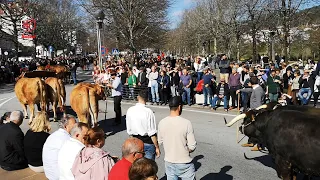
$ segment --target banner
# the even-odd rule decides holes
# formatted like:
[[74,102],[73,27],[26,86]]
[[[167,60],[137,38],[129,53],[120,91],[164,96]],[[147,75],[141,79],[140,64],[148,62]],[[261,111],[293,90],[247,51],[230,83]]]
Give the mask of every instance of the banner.
[[36,26],[36,20],[32,18],[28,17],[24,17],[21,22],[22,34],[22,39],[34,39],[36,38],[35,34],[34,30],[35,32]]

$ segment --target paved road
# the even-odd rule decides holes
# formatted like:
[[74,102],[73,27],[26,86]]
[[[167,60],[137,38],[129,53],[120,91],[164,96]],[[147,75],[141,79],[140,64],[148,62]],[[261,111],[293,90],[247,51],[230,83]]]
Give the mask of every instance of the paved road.
[[[236,127],[228,128],[224,126],[223,116],[229,121],[236,115],[236,112],[230,112],[227,114],[222,111],[213,112],[206,109],[202,109],[191,107],[185,107],[182,116],[190,120],[193,125],[197,142],[197,150],[192,154],[197,172],[197,179],[208,180],[229,180],[233,179],[246,180],[263,180],[278,179],[277,175],[270,157],[259,152],[250,152],[250,149],[241,147],[236,141]],[[112,118],[114,118],[113,105],[110,100],[107,104],[107,119],[106,121],[103,113],[99,114],[100,126],[104,128],[105,132],[109,135],[105,144],[104,149],[114,155],[121,156],[121,145],[128,136],[125,130],[125,125],[117,128],[111,126]],[[16,98],[11,86],[2,92],[0,87],[0,112],[1,116],[5,111],[22,110],[22,109]],[[158,122],[168,115],[169,111],[168,107],[162,106],[149,106],[154,112]],[[166,179],[164,176],[164,155],[162,154],[160,158],[156,160],[159,167],[159,179]],[[122,103],[122,110],[124,115],[128,108],[134,104],[130,103]],[[69,105],[69,94],[74,86],[66,85],[67,95],[67,105]],[[81,72],[78,78],[84,80],[89,78],[89,73],[85,73]],[[28,128],[27,121],[24,121],[22,128],[25,133]],[[105,101],[100,101],[100,109],[105,109]],[[243,155],[245,152],[248,157],[254,158],[254,160],[245,160]],[[57,123],[52,123],[53,131],[57,129]],[[69,107],[68,113],[74,114]],[[247,139],[246,138],[240,143],[244,143]],[[123,122],[126,120],[123,117]]]

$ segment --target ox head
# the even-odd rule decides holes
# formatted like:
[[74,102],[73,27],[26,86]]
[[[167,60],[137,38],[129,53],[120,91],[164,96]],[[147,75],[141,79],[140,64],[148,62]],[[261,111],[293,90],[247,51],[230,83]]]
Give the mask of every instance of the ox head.
[[260,117],[259,115],[264,113],[265,112],[269,112],[275,109],[279,106],[278,103],[270,103],[261,106],[255,109],[253,109],[243,114],[237,116],[228,123],[225,121],[227,126],[230,127],[240,120],[244,120],[239,128],[239,131],[249,137],[255,138],[259,138],[261,134],[260,129],[261,126],[263,126],[263,123],[266,123],[262,120],[266,118],[258,118]]
[[15,81],[17,81],[25,76],[26,72],[23,71],[19,76],[15,78]]
[[104,87],[98,84],[95,84],[94,87],[97,95],[103,100],[107,99],[106,98],[104,91]]

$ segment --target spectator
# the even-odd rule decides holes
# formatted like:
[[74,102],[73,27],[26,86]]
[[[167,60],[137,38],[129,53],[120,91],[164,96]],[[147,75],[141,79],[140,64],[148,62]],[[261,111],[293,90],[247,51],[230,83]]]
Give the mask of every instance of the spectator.
[[291,82],[294,77],[294,76],[291,70],[292,70],[292,68],[288,68],[287,67],[286,72],[287,73],[283,74],[283,92],[286,93],[290,94],[292,93],[288,91],[291,91],[291,85],[288,83]]
[[171,94],[174,98],[174,96],[178,96],[179,95],[178,90],[180,79],[179,72],[177,67],[175,67],[174,70],[170,71],[169,74],[171,79],[170,84],[171,90]]
[[87,135],[84,136],[85,142],[86,147],[80,151],[76,157],[71,170],[76,180],[103,180],[108,179],[108,175],[111,169],[114,165],[114,161],[107,151],[106,153],[102,148],[104,146],[105,142],[106,135],[102,129],[98,127],[94,127],[88,131]]
[[53,133],[49,136],[44,144],[42,154],[42,158],[44,170],[46,177],[50,180],[57,180],[59,179],[58,158],[58,154],[64,142],[70,139],[70,132],[76,122],[75,118],[71,116],[67,116],[60,121],[59,122],[59,129]]
[[112,96],[114,100],[114,107],[115,117],[116,115],[115,120],[113,124],[114,125],[116,126],[121,124],[122,113],[121,109],[122,91],[122,86],[120,78],[116,76],[116,72],[115,71],[111,71],[110,73],[112,80],[112,85],[110,82],[107,86],[112,89]]
[[314,95],[313,93],[314,99],[314,105],[313,105],[315,108],[318,102],[318,100],[320,93],[320,76],[317,76],[316,79],[314,87]]
[[71,65],[70,69],[72,78],[73,78],[73,85],[76,85],[77,84],[76,75],[76,71],[78,66],[77,65],[74,61]]
[[167,104],[169,93],[168,89],[170,85],[170,79],[168,75],[167,75],[165,71],[161,71],[157,81],[158,81],[160,92],[161,105],[165,104],[166,106]]
[[276,74],[275,70],[271,70],[271,74],[268,76],[267,81],[267,94],[269,97],[270,102],[277,102],[278,100],[278,94],[280,91],[279,83],[281,83],[280,78],[279,76],[276,76]]
[[129,179],[132,180],[156,180],[158,179],[157,175],[158,169],[158,167],[155,161],[145,158],[139,158],[141,159],[137,159],[132,165],[129,171]]
[[180,82],[181,82],[183,86],[183,90],[182,99],[184,104],[187,104],[187,102],[190,107],[191,105],[191,96],[190,98],[191,93],[191,89],[190,87],[192,83],[192,81],[191,77],[188,73],[187,69],[183,69],[183,73],[180,77]]
[[293,105],[297,105],[298,104],[297,101],[297,97],[300,87],[299,81],[301,76],[299,75],[301,75],[299,70],[295,70],[294,73],[294,77],[291,83],[292,95],[292,99]]
[[146,107],[145,107],[147,99],[148,96],[146,91],[142,89],[139,93],[138,98],[138,103],[134,106],[129,108],[127,112],[126,118],[127,128],[127,132],[129,135],[139,139],[143,141],[144,143],[145,157],[149,159],[155,160],[155,156],[159,157],[160,155],[160,150],[158,145],[157,136],[156,122],[154,114],[152,110]]
[[144,67],[140,67],[140,72],[138,76],[137,83],[138,81],[138,85],[140,88],[144,88],[147,87],[148,83],[148,80],[146,76],[147,76],[146,71],[145,73],[145,69]]
[[224,110],[227,111],[228,111],[228,105],[230,90],[229,91],[229,86],[222,77],[221,79],[220,77],[220,82],[217,87],[216,91],[216,95],[215,93],[212,104],[212,107],[215,111],[217,107],[217,101],[223,99],[224,105]]
[[0,122],[0,129],[2,125],[7,123],[10,122],[10,118],[11,112],[8,112],[4,113],[5,114],[1,117]]
[[112,168],[109,174],[108,179],[109,180],[129,180],[129,170],[133,162],[137,159],[142,158],[145,154],[144,149],[144,145],[142,141],[136,138],[132,137],[131,137],[126,140],[122,146],[122,159],[115,164]]
[[135,88],[137,83],[137,79],[135,75],[134,75],[132,71],[129,71],[128,76],[129,76],[127,82],[128,88],[129,86],[129,92],[130,90],[129,95],[129,99],[133,98],[132,99],[136,98],[134,96],[134,88]]
[[230,62],[231,61],[227,60],[227,58],[226,54],[222,54],[221,57],[221,59],[219,63],[220,73],[220,78],[222,78],[226,80],[226,83],[228,83],[230,70],[229,71],[230,66]]
[[210,69],[206,68],[204,70],[203,83],[204,81],[203,90],[204,98],[204,102],[203,106],[207,106],[208,104],[208,96],[209,98],[209,103],[211,106],[212,102],[212,97],[213,93],[211,87],[213,83],[215,80],[213,76],[210,71]]
[[170,116],[165,118],[160,121],[158,131],[158,140],[160,144],[163,144],[165,153],[165,166],[167,178],[168,180],[181,178],[182,179],[195,179],[195,168],[191,158],[189,154],[196,149],[196,141],[194,136],[194,132],[190,121],[181,117],[182,109],[183,104],[181,98],[177,96],[170,99],[169,103],[170,111]]
[[0,165],[2,169],[9,171],[17,170],[27,168],[28,166],[27,160],[24,153],[24,146],[23,142],[24,138],[24,135],[19,126],[22,124],[23,120],[23,115],[21,111],[13,111],[10,115],[10,122],[6,124],[1,127],[0,136]]
[[[230,108],[228,109],[230,110],[234,109],[236,106],[236,102],[238,102],[237,97],[236,91],[240,89],[241,85],[240,80],[241,77],[239,73],[238,73],[236,68],[233,68],[232,71],[232,73],[229,77],[229,81],[230,93],[232,100],[232,104]],[[237,104],[238,107],[240,107],[240,104]]]
[[197,83],[201,80],[203,75],[204,65],[202,62],[202,58],[200,57],[198,57],[195,64],[194,63],[194,68],[197,73],[197,79],[196,83]]
[[[307,105],[310,98],[312,94],[311,89],[309,83],[309,78],[310,78],[309,74],[309,70],[305,70],[303,76],[300,77],[299,81],[300,89],[298,93],[299,98],[301,101],[302,105]],[[307,95],[305,98],[304,95],[306,92],[307,94]]]
[[250,100],[250,108],[253,109],[257,108],[264,104],[265,93],[263,89],[259,84],[259,81],[257,77],[256,76],[252,76],[250,80],[250,86],[251,84],[252,88],[246,88],[238,90],[237,89],[237,94],[241,92],[244,92],[251,93]]
[[158,74],[157,70],[156,72],[156,67],[154,66],[152,66],[151,71],[148,77],[151,85],[151,89],[152,101],[152,106],[155,102],[158,106],[159,104],[159,99],[158,84],[157,80],[159,75]]
[[71,138],[64,143],[61,148],[58,155],[58,162],[59,176],[59,180],[71,180],[75,179],[71,171],[74,162],[77,155],[80,151],[82,149],[85,147],[84,142],[84,138],[87,133],[88,129],[88,128],[87,124],[83,123],[79,122],[81,123],[76,123],[70,132],[71,136]]
[[35,117],[35,118],[30,125],[30,128],[27,132],[24,138],[25,155],[27,159],[29,168],[34,171],[39,173],[44,172],[42,157],[42,153],[44,144],[46,140],[50,134],[48,133],[51,129],[50,123],[47,114],[44,112],[38,112]]

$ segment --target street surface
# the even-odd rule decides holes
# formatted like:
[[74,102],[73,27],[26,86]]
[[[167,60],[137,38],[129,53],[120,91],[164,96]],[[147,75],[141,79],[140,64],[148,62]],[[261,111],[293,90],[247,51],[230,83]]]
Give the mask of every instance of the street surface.
[[[265,180],[278,179],[274,166],[270,157],[260,152],[251,152],[249,148],[244,148],[240,145],[246,142],[248,138],[244,138],[238,145],[236,138],[236,126],[229,128],[225,126],[223,118],[225,117],[228,122],[238,113],[234,110],[228,113],[221,110],[215,112],[205,109],[194,107],[184,107],[183,117],[191,120],[194,129],[197,142],[197,150],[192,154],[197,172],[197,179],[208,180],[212,180],[216,179],[223,180],[229,180],[233,179],[242,180]],[[110,152],[114,155],[121,157],[121,145],[128,136],[125,129],[125,118],[123,118],[123,124],[119,127],[115,127],[111,126],[115,115],[113,111],[113,105],[112,101],[108,100],[107,107],[107,121],[104,113],[99,113],[99,124],[105,131],[108,136],[105,145],[103,149]],[[13,85],[0,85],[0,115],[8,111],[23,110],[14,94]],[[169,108],[165,106],[148,106],[154,111],[157,122],[169,114]],[[164,153],[156,161],[159,167],[158,175],[160,179],[165,179],[164,160]],[[69,114],[76,114],[70,109],[69,96],[73,86],[71,85],[66,85],[67,95],[67,109]],[[91,76],[89,71],[85,72],[79,71],[78,75],[78,79],[83,80],[89,80]],[[135,104],[128,102],[122,102],[122,114],[125,115],[128,108]],[[27,120],[20,126],[25,133],[28,129]],[[105,101],[100,101],[99,105],[101,110],[105,110]],[[52,132],[58,129],[57,123],[52,122]],[[244,153],[250,158],[255,158],[252,160],[245,160]],[[50,118],[54,115],[50,112]],[[243,135],[239,135],[239,139],[243,137]]]

